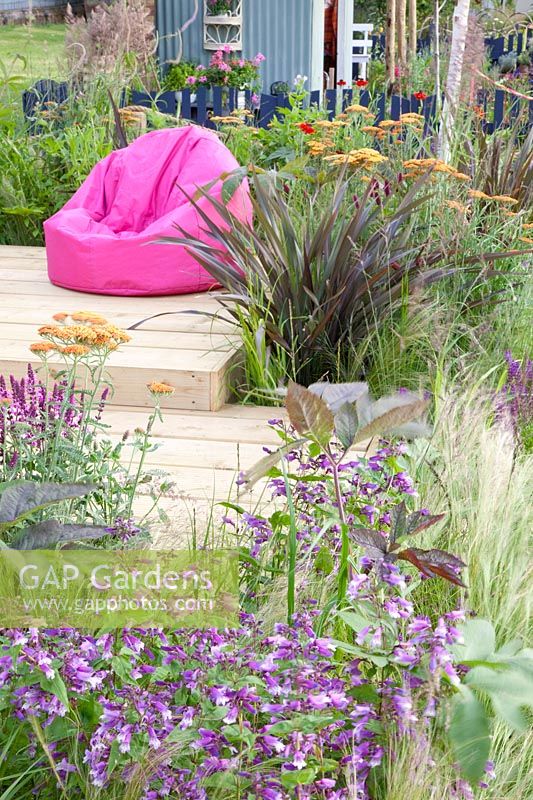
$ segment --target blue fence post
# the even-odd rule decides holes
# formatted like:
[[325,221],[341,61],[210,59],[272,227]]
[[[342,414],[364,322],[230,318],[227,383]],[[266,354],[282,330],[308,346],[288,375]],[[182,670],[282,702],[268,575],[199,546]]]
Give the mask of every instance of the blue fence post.
[[395,121],[399,120],[401,112],[401,97],[397,95],[392,95],[391,100],[391,119],[395,120]]
[[319,90],[315,90],[310,93],[309,102],[310,107],[314,106],[319,107],[320,105],[320,94],[321,94]]
[[259,127],[266,128],[274,117],[278,106],[279,97],[277,96],[262,94],[261,96],[258,123]]
[[191,98],[191,89],[184,89],[181,93],[181,114],[182,118],[187,119],[192,119]]
[[386,97],[385,93],[381,93],[378,97],[376,105],[377,109],[376,119],[375,120],[375,125],[385,119]]
[[218,116],[223,116],[223,102],[222,93],[223,91],[221,86],[213,86],[213,115]]
[[346,108],[352,104],[353,98],[353,89],[345,89],[342,93],[342,111],[344,112]]
[[368,90],[362,90],[359,94],[359,104],[368,108],[370,103],[370,94]]
[[[435,131],[436,114],[437,104],[437,95],[433,95],[426,98],[423,102],[422,113],[424,117],[424,135],[429,135]],[[441,98],[441,109],[442,107],[443,98]]]
[[496,89],[495,94],[494,104],[493,119],[493,132],[502,126],[504,117],[505,101],[505,92],[500,89]]
[[331,121],[334,118],[336,109],[337,95],[337,91],[334,89],[329,89],[325,91],[326,104],[326,108],[328,112],[328,116]]
[[204,125],[207,120],[207,89],[202,86],[196,90],[197,114],[197,120],[196,120],[199,125]]

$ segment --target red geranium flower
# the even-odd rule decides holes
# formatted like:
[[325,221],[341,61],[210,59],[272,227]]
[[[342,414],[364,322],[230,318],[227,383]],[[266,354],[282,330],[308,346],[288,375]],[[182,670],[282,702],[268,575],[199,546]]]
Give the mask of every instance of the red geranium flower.
[[347,82],[344,80],[339,80],[337,83],[338,86],[342,87],[347,85]]
[[309,124],[304,122],[299,124],[299,127],[302,132],[306,134],[311,134],[315,133],[315,128]]
[[426,99],[427,99],[428,95],[425,93],[421,91],[417,91],[419,92],[415,92],[413,95],[417,100],[422,101]]
[[364,88],[365,87],[368,85],[368,81],[363,79],[358,79],[355,81],[355,85],[360,88]]

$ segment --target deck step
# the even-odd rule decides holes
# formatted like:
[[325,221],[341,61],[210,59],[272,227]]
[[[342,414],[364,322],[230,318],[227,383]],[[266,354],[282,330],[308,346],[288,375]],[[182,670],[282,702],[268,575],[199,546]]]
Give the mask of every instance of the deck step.
[[[209,293],[180,296],[150,297],[115,297],[104,295],[89,295],[59,288],[47,281],[45,248],[0,247],[0,373],[21,377],[29,362],[37,368],[41,361],[29,351],[29,345],[38,339],[37,327],[51,323],[54,313],[86,310],[103,315],[112,323],[126,329],[146,319],[141,327],[131,332],[132,341],[111,354],[108,363],[108,376],[115,389],[109,403],[123,407],[149,407],[153,403],[145,385],[153,381],[168,383],[175,388],[175,393],[162,399],[163,408],[182,410],[216,411],[229,398],[239,356],[241,341],[235,326],[219,317],[221,306]],[[53,369],[62,369],[61,357],[52,355],[48,361]]]

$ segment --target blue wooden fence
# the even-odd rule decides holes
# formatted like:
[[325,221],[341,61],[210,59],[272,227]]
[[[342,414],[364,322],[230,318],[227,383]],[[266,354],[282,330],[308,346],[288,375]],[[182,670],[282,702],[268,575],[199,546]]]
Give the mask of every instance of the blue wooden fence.
[[[154,94],[134,91],[121,97],[120,106],[135,105],[157,108],[160,112],[190,120],[207,127],[216,127],[211,117],[224,116],[239,108],[239,101],[254,112],[253,124],[259,127],[267,127],[274,117],[279,115],[281,109],[290,107],[289,97],[282,95],[261,94],[256,105],[252,104],[252,95],[250,91],[240,92],[235,89],[201,87],[195,91],[165,92]],[[371,107],[376,111],[375,123],[387,118],[398,120],[401,114],[412,112],[424,115],[426,133],[435,127],[436,96],[430,96],[422,100],[412,95],[408,97],[382,94],[373,97],[366,91],[333,89],[325,91],[323,100],[331,118],[354,102]],[[509,125],[522,114],[527,127],[533,126],[533,101],[514,96],[503,90],[498,89],[491,95],[481,92],[476,101],[481,112],[483,126],[489,132]],[[23,94],[23,110],[31,125],[36,125],[37,112],[49,102],[63,103],[68,99],[68,84],[51,81],[39,81],[34,87]],[[309,101],[311,105],[319,105],[321,100],[319,91],[311,93]]]
[[[489,60],[494,63],[503,55],[512,52],[518,54],[527,49],[528,45],[533,39],[533,32],[528,34],[521,32],[499,37],[486,37],[484,41],[485,47],[488,53]],[[386,41],[385,34],[378,34],[372,36],[373,45],[372,50],[372,58],[381,58],[385,50],[385,45]],[[417,52],[421,52],[425,50],[431,50],[432,44],[432,34],[417,39]]]

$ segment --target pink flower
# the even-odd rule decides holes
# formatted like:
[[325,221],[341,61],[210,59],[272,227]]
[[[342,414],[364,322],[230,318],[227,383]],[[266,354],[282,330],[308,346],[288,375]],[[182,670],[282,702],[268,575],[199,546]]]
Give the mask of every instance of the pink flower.
[[260,63],[266,60],[266,58],[262,53],[258,53],[252,60],[253,65],[258,67]]
[[241,58],[238,62],[238,66],[242,68],[243,67],[245,66],[245,61],[242,59]]
[[251,96],[251,102],[252,106],[257,107],[259,106],[260,102],[260,96],[255,93],[254,92]]
[[204,74],[203,76],[199,77],[199,79],[198,79],[200,83],[205,83],[207,82],[207,78]]
[[191,75],[186,78],[186,83],[190,85],[194,85],[196,83],[197,79],[196,77]]
[[230,45],[229,44],[225,44],[223,48],[223,52],[228,54],[232,52],[232,49]]

